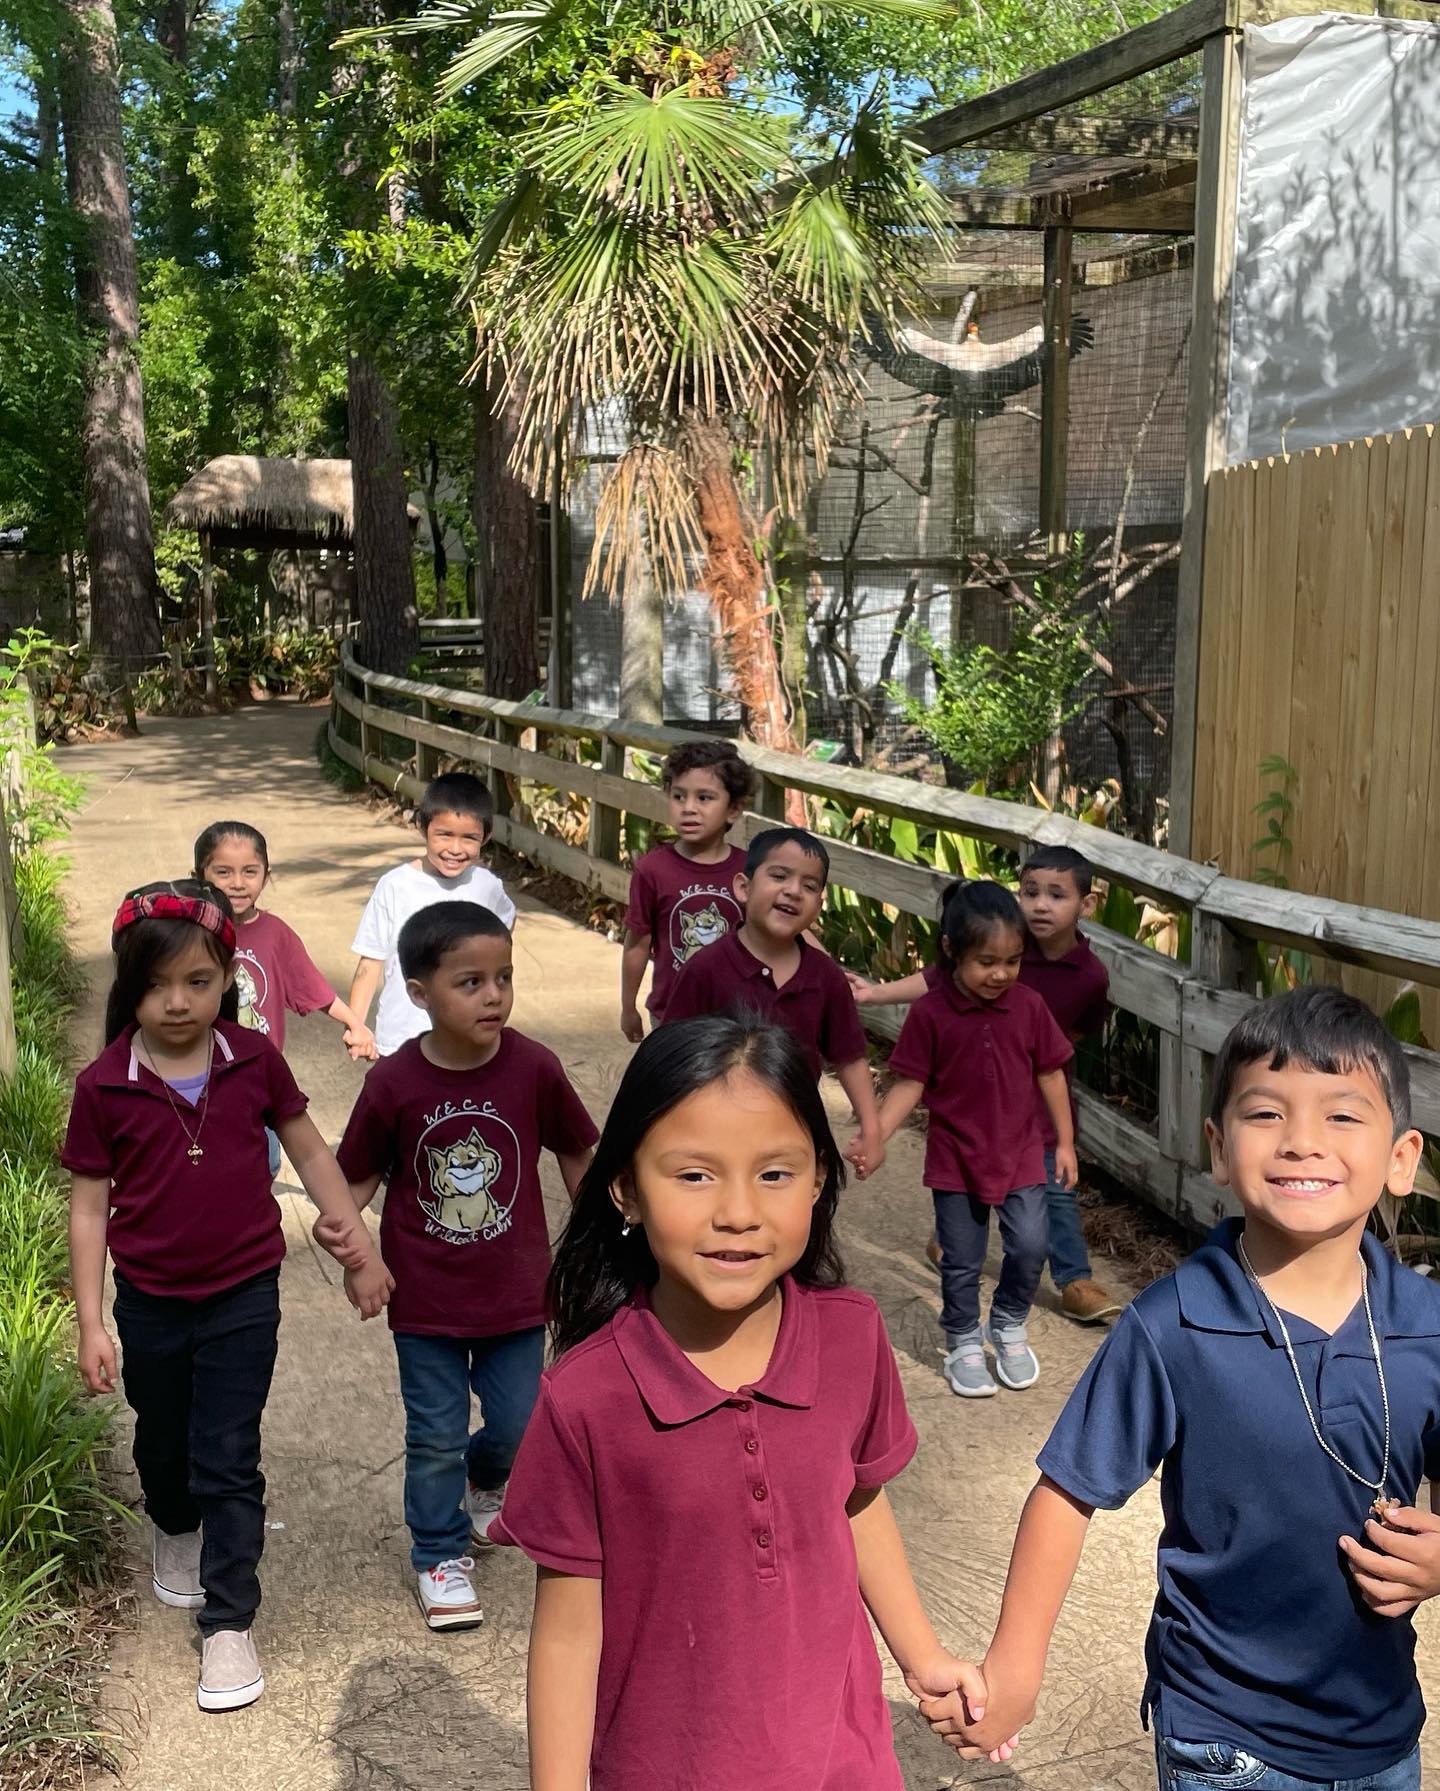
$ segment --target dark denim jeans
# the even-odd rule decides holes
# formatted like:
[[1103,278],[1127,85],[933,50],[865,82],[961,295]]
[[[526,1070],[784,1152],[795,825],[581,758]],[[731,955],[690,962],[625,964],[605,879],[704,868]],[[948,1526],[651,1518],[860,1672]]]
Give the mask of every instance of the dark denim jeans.
[[1056,1180],[1054,1150],[1045,1152],[1046,1197],[1049,1237],[1049,1264],[1052,1281],[1058,1290],[1074,1281],[1091,1278],[1092,1271],[1081,1223],[1075,1190],[1061,1187]]
[[207,1601],[196,1617],[201,1632],[250,1628],[260,1601],[258,1567],[264,1547],[264,1479],[260,1468],[261,1422],[276,1359],[280,1315],[277,1268],[200,1301],[158,1296],[139,1291],[117,1271],[114,1314],[122,1352],[122,1389],[135,1414],[134,1460],[151,1520],[167,1535],[204,1530],[200,1575]]
[[[412,1537],[411,1562],[418,1571],[466,1555],[470,1521],[461,1504],[467,1481],[483,1490],[497,1490],[507,1479],[537,1395],[544,1354],[544,1329],[540,1327],[494,1337],[469,1339],[395,1333],[394,1337],[406,1418],[405,1518]],[[471,1391],[480,1401],[483,1424],[472,1436],[469,1428]]]
[[1226,1742],[1202,1743],[1157,1737],[1157,1768],[1160,1791],[1420,1791],[1421,1768],[1419,1747],[1406,1758],[1381,1772],[1357,1778],[1325,1781],[1302,1780],[1270,1766],[1253,1755]]
[[999,1323],[1024,1324],[1032,1305],[1046,1259],[1048,1236],[1045,1186],[1035,1186],[1011,1191],[997,1208],[986,1204],[967,1193],[933,1190],[937,1238],[941,1247],[942,1327],[948,1337],[974,1332],[980,1324],[979,1282],[986,1252],[991,1212],[998,1213],[1003,1247],[1002,1268],[992,1302],[992,1319]]

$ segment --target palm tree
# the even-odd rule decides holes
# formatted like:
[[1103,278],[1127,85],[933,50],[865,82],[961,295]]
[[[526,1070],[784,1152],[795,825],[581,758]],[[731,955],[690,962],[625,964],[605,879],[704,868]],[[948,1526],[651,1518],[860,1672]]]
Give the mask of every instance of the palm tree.
[[[942,207],[894,122],[883,82],[853,106],[844,129],[815,129],[798,115],[789,77],[840,7],[822,0],[697,0],[686,10],[653,0],[528,0],[502,13],[462,0],[443,0],[388,33],[479,27],[439,84],[442,101],[516,57],[555,69],[562,42],[578,75],[525,118],[513,141],[516,173],[476,240],[468,289],[481,361],[501,364],[520,404],[512,466],[537,491],[580,417],[602,411],[622,419],[629,444],[602,493],[586,592],[598,584],[622,599],[630,578],[684,590],[699,562],[746,725],[755,740],[788,750],[794,742],[777,649],[761,519],[744,469],[758,457],[772,484],[768,507],[794,516],[805,479],[824,467],[834,419],[853,395],[852,346],[868,318],[891,320],[914,301]],[[862,9],[930,18],[946,9],[931,0],[881,0]]]

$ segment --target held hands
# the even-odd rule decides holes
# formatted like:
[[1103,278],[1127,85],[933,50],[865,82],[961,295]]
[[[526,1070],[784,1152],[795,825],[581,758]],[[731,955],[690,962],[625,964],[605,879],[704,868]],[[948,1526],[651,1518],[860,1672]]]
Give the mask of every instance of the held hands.
[[855,1169],[859,1179],[863,1180],[875,1173],[885,1160],[886,1148],[883,1138],[878,1132],[866,1133],[862,1131],[853,1138],[843,1154]]
[[372,1061],[378,1058],[378,1048],[371,1029],[364,1025],[356,1027],[346,1027],[343,1034],[343,1042],[352,1060],[367,1060]]
[[115,1392],[118,1378],[117,1360],[114,1341],[102,1325],[91,1328],[82,1328],[78,1340],[77,1358],[79,1370],[88,1390],[98,1394],[109,1394]]
[[[1006,1682],[988,1656],[978,1673],[985,1690],[978,1707],[962,1686],[946,1695],[921,1696],[919,1710],[935,1734],[953,1748],[961,1758],[986,1758],[996,1764],[1010,1759],[1018,1745],[1019,1733],[1034,1717],[1036,1693],[1015,1682]],[[968,1672],[977,1674],[977,1668],[969,1667]]]
[[353,1213],[345,1217],[318,1216],[312,1227],[312,1234],[318,1244],[324,1249],[347,1271],[361,1271],[375,1253],[362,1219]]
[[346,1268],[344,1276],[345,1290],[350,1303],[359,1311],[362,1321],[377,1317],[388,1303],[394,1287],[394,1281],[378,1252],[372,1250],[361,1268]]
[[1368,1546],[1347,1535],[1340,1538],[1340,1546],[1362,1598],[1376,1614],[1387,1617],[1407,1616],[1418,1604],[1440,1593],[1440,1516],[1394,1503],[1387,1510],[1384,1523],[1373,1517],[1364,1524]]
[[620,1028],[624,1037],[632,1044],[639,1044],[644,1038],[644,1027],[642,1018],[636,1006],[632,1005],[621,1009]]
[[1078,1181],[1078,1161],[1074,1146],[1058,1145],[1055,1154],[1055,1175],[1060,1186],[1069,1189],[1076,1188]]
[[878,985],[850,970],[846,970],[844,973],[854,999],[859,1006],[869,1004]]
[[997,1764],[1011,1757],[1017,1736],[988,1748],[974,1740],[983,1723],[987,1731],[992,1725],[986,1721],[990,1696],[984,1674],[974,1664],[939,1650],[934,1656],[913,1664],[905,1673],[907,1687],[917,1699],[920,1711],[936,1734],[964,1758],[988,1757]]

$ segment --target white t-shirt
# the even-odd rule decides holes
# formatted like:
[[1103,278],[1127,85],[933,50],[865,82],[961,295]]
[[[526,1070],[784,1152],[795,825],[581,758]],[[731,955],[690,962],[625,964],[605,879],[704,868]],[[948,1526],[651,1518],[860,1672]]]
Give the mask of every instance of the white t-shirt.
[[444,880],[410,861],[383,874],[364,909],[352,947],[356,955],[384,961],[385,973],[373,1030],[380,1055],[389,1056],[408,1040],[429,1030],[429,1015],[409,999],[399,961],[398,939],[405,920],[428,905],[444,900],[471,901],[490,909],[508,926],[514,926],[516,910],[497,876],[476,864],[452,880]]

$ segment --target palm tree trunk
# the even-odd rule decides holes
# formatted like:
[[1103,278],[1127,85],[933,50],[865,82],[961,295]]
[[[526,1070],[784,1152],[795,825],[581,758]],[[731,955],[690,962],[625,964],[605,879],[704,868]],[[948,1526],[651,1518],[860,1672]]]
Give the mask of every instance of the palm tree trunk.
[[419,651],[418,618],[402,452],[395,403],[375,364],[364,354],[351,354],[348,371],[348,419],[353,488],[355,581],[362,661],[371,669],[404,676]]
[[60,59],[60,107],[70,199],[80,226],[75,252],[77,294],[82,319],[100,341],[87,377],[82,423],[92,650],[98,658],[115,661],[128,673],[161,651],[141,372],[138,357],[138,281],[123,147],[114,14],[109,0],[64,0],[65,24]]
[[796,751],[770,617],[763,569],[755,552],[733,468],[731,439],[722,421],[691,416],[680,429],[696,494],[698,516],[706,547],[705,586],[714,605],[724,651],[747,732],[758,743],[784,751]]
[[521,422],[524,394],[513,389],[507,394],[498,369],[476,387],[474,512],[482,578],[481,612],[483,621],[485,687],[487,695],[519,701],[535,690],[540,667],[539,636],[540,545],[534,497],[508,464]]
[[653,723],[663,722],[664,681],[664,600],[644,542],[643,514],[633,515],[629,523],[637,538],[632,547],[632,567],[643,564],[643,574],[632,569],[621,596],[621,656],[618,709],[622,719]]

